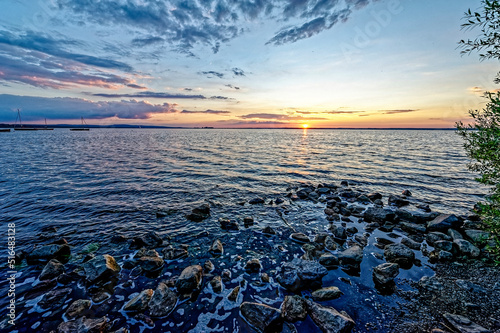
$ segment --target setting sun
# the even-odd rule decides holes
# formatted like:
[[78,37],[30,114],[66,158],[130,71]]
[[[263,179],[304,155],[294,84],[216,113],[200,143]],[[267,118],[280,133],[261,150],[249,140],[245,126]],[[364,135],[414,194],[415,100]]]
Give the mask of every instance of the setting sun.
[[310,126],[308,124],[302,124],[302,128],[306,129]]

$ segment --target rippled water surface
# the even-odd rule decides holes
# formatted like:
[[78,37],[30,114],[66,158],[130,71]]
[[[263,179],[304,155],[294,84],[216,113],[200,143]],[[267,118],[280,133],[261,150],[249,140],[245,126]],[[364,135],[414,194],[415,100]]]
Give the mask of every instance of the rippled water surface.
[[[247,199],[250,195],[273,196],[300,182],[325,183],[347,180],[358,182],[368,190],[396,194],[407,188],[438,211],[466,213],[485,191],[473,181],[473,176],[467,169],[461,139],[452,131],[304,130],[153,130],[93,129],[88,132],[72,132],[65,129],[49,131],[2,133],[0,162],[2,167],[0,193],[2,215],[6,220],[18,222],[19,240],[28,240],[37,229],[48,224],[71,230],[78,230],[79,238],[84,239],[113,228],[133,230],[154,221],[154,212],[160,209],[184,210],[192,203],[209,199],[228,204]],[[183,221],[171,227],[183,232],[188,226]]]

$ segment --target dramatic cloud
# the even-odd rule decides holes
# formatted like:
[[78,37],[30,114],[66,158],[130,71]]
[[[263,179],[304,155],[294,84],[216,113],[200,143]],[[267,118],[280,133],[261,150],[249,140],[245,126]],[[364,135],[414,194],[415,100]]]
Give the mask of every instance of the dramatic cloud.
[[263,113],[257,113],[253,114],[250,114],[239,116],[239,118],[246,119],[270,119],[286,121],[297,121],[318,120],[325,120],[328,118],[309,117],[297,116],[293,116],[281,114]]
[[177,112],[175,104],[151,104],[145,101],[130,100],[114,101],[100,101],[96,102],[78,98],[53,98],[25,96],[8,95],[4,94],[0,96],[1,103],[0,106],[0,121],[11,122],[15,121],[15,109],[20,108],[23,113],[23,119],[30,121],[45,119],[78,119],[82,116],[87,119],[102,119],[114,117],[122,119],[149,119],[155,114],[164,114]]
[[190,50],[197,44],[209,46],[214,53],[218,52],[222,43],[226,43],[244,32],[249,26],[244,23],[268,19],[278,22],[287,22],[287,26],[278,31],[274,36],[269,36],[267,43],[277,45],[294,42],[312,36],[331,28],[336,24],[347,20],[353,11],[363,8],[373,0],[252,0],[232,1],[222,0],[200,1],[172,0],[168,1],[146,0],[102,0],[98,1],[82,0],[57,0],[58,8],[72,14],[74,22],[85,22],[107,26],[121,25],[132,29],[139,36],[132,39],[132,46],[143,46],[164,43],[172,46],[180,52],[192,55]]
[[219,78],[223,78],[224,76],[224,74],[219,72],[213,71],[203,71],[205,72],[201,72],[201,74],[205,75],[209,78],[217,77]]
[[232,112],[228,111],[213,110],[207,109],[209,110],[201,111],[195,111],[185,110],[181,111],[181,113],[188,114],[229,114]]
[[41,52],[45,54],[59,58],[81,63],[85,65],[98,67],[108,69],[116,69],[130,72],[132,71],[132,67],[125,63],[109,59],[69,52],[64,49],[68,47],[82,46],[79,41],[61,38],[58,39],[45,34],[29,31],[18,34],[14,34],[3,30],[0,33],[0,44],[2,44],[19,47],[26,50],[31,50]]
[[155,98],[168,99],[166,98],[175,99],[205,99],[208,98],[202,95],[194,95],[176,94],[157,92],[146,91],[132,94],[123,93],[125,94],[118,94],[96,93],[91,95],[94,96],[108,98]]

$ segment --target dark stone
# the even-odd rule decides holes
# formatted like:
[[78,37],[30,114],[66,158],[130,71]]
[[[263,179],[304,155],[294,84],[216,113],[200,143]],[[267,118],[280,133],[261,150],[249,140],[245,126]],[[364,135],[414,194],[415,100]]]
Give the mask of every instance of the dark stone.
[[48,280],[56,277],[64,273],[64,265],[55,259],[51,259],[45,266],[39,276],[39,280]]
[[450,241],[445,240],[442,240],[435,242],[434,246],[438,249],[449,252],[452,252],[453,248],[453,243]]
[[151,289],[147,289],[142,291],[136,296],[126,303],[123,309],[124,311],[139,312],[143,311],[147,308],[150,301],[153,295],[154,291]]
[[449,236],[443,233],[439,232],[431,232],[426,236],[426,240],[429,245],[434,246],[434,245],[437,241],[444,240],[451,240],[453,239]]
[[240,292],[241,287],[240,286],[236,286],[229,294],[228,297],[227,295],[228,300],[232,301],[236,301]]
[[404,238],[401,240],[401,244],[403,244],[410,248],[411,249],[416,250],[420,250],[421,246],[421,244],[409,238]]
[[75,320],[66,322],[62,322],[57,328],[57,333],[96,333],[107,332],[110,325],[110,323],[107,317],[93,319],[82,317]]
[[477,258],[480,254],[480,249],[475,246],[471,243],[466,240],[462,239],[457,239],[453,242],[457,245],[459,253],[468,257],[473,258]]
[[199,288],[202,280],[202,267],[199,265],[194,265],[187,267],[183,270],[176,283],[177,290],[182,293],[190,293]]
[[119,273],[121,269],[112,256],[108,255],[101,255],[83,264],[83,267],[87,281],[92,282],[103,279],[108,278]]
[[339,259],[334,255],[330,253],[325,253],[321,255],[319,259],[319,263],[327,268],[331,268],[335,267],[339,265]]
[[346,230],[344,227],[335,225],[336,224],[332,224],[329,228],[329,229],[332,233],[335,239],[344,240],[348,237],[347,236]]
[[255,273],[259,272],[262,267],[260,262],[259,259],[252,259],[246,262],[245,269],[247,272]]
[[219,221],[222,230],[239,230],[239,226],[237,222],[236,221],[225,218],[220,218]]
[[467,317],[456,314],[445,313],[443,316],[447,323],[456,331],[462,333],[490,333],[491,331],[473,322],[469,319]]
[[300,243],[306,243],[310,242],[309,237],[306,235],[302,233],[292,233],[290,237],[294,240]]
[[176,294],[164,283],[160,282],[155,291],[149,302],[149,311],[151,316],[156,317],[160,317],[167,316],[174,308],[177,302],[178,298]]
[[75,300],[67,309],[65,313],[65,316],[69,319],[80,317],[88,310],[89,310],[91,306],[91,302],[90,300],[78,299],[80,300]]
[[189,255],[188,254],[187,250],[179,248],[173,248],[172,246],[168,246],[168,247],[163,249],[162,252],[164,260],[174,260],[187,257]]
[[424,276],[419,280],[418,284],[420,287],[426,290],[434,292],[438,292],[442,291],[444,287],[441,282],[440,282],[434,277]]
[[376,266],[373,270],[373,279],[376,284],[384,285],[393,282],[394,278],[399,274],[399,265],[394,263],[383,263],[383,264]]
[[349,333],[355,327],[355,322],[344,312],[339,312],[335,309],[331,307],[325,307],[311,301],[307,301],[308,312],[310,316],[313,321],[323,332],[330,333]]
[[275,200],[275,204],[278,205],[284,203],[284,200],[281,198],[276,198]]
[[218,239],[216,239],[212,244],[209,249],[209,253],[210,252],[215,255],[222,255],[224,251],[223,248],[223,246],[220,240]]
[[149,249],[157,247],[163,244],[163,241],[159,235],[155,232],[149,232],[145,234],[134,238],[131,245],[132,248],[140,248],[145,247]]
[[406,197],[412,196],[412,194],[410,190],[406,189],[407,190],[403,190],[402,195],[404,196],[408,196]]
[[265,200],[263,198],[257,197],[258,198],[254,198],[249,201],[249,204],[255,205],[256,204],[264,204],[265,202]]
[[307,306],[304,298],[296,295],[291,296],[285,296],[284,300],[281,306],[281,314],[284,319],[289,322],[295,322],[299,320],[302,321],[307,317]]
[[212,289],[215,293],[220,293],[222,290],[222,280],[220,276],[215,276],[210,282]]
[[247,302],[243,302],[240,306],[240,312],[244,319],[254,328],[259,332],[281,332],[282,323],[281,312],[277,309],[271,307],[267,305],[263,304]]
[[394,195],[390,195],[388,199],[388,205],[392,206],[401,207],[405,206],[409,204],[409,201],[406,199],[402,197]]
[[138,259],[137,260],[137,261],[139,265],[144,271],[149,272],[157,271],[159,269],[164,266],[164,260],[157,256],[146,256]]
[[433,220],[428,223],[427,226],[429,231],[435,231],[448,232],[446,231],[450,228],[458,229],[461,225],[461,223],[459,219],[454,215],[449,215],[441,214]]
[[416,207],[423,210],[423,211],[427,212],[431,212],[431,209],[429,205],[427,204],[418,204]]
[[364,216],[364,220],[368,222],[378,222],[393,221],[395,217],[395,213],[392,210],[388,209],[374,207],[370,207],[365,211]]
[[246,216],[248,217],[244,217],[243,220],[244,226],[247,227],[252,226],[254,223],[254,218],[252,217]]
[[412,266],[415,259],[415,255],[413,251],[405,245],[401,244],[391,244],[385,247],[384,255],[387,261],[393,263],[397,264],[403,268],[409,268]]
[[399,223],[400,228],[405,231],[412,234],[416,234],[421,233],[421,234],[426,232],[426,228],[425,226],[413,223],[412,223],[403,222]]
[[289,290],[294,291],[313,287],[313,285],[321,284],[322,277],[328,274],[327,269],[320,264],[314,261],[303,260],[295,257],[291,262],[285,263],[282,264],[280,273],[277,278],[278,282],[285,288]]
[[401,221],[412,222],[410,223],[424,224],[429,221],[433,220],[435,218],[440,214],[436,213],[424,213],[417,211],[412,211],[405,209],[398,208],[395,212],[397,218]]
[[368,194],[367,195],[367,196],[371,201],[380,200],[382,199],[382,194],[381,194],[377,192],[373,192]]
[[68,296],[72,291],[72,289],[70,288],[61,288],[63,289],[58,289],[47,292],[39,302],[38,304],[41,308],[46,309],[53,309],[61,307],[66,300]]
[[332,286],[328,287],[316,290],[317,291],[312,292],[311,297],[312,295],[313,300],[318,301],[325,301],[332,300],[338,298],[343,294],[338,287]]
[[275,235],[276,233],[273,228],[269,227],[271,226],[267,226],[261,231],[265,234],[271,235]]
[[363,259],[363,248],[357,245],[355,245],[337,254],[340,262],[342,265],[358,267],[361,263]]
[[55,244],[51,244],[53,245],[48,245],[35,248],[34,250],[27,254],[26,258],[29,263],[48,262],[52,259],[56,259],[65,263],[71,254],[70,247],[66,244],[61,245]]

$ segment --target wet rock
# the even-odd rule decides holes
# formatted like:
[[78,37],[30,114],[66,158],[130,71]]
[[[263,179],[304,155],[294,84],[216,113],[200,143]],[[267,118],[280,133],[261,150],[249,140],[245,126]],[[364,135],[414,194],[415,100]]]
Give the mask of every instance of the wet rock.
[[392,282],[399,273],[399,265],[394,263],[383,263],[383,264],[376,266],[373,270],[373,279],[376,284],[384,285],[389,283]]
[[83,267],[87,281],[92,282],[90,283],[115,275],[119,273],[121,269],[112,256],[108,255],[100,255],[95,258],[83,264]]
[[362,194],[363,195],[358,196],[356,200],[361,203],[366,204],[372,203],[371,202],[370,198],[366,195]]
[[444,288],[441,282],[440,282],[434,277],[424,276],[419,280],[418,284],[420,287],[426,290],[434,292],[440,292]]
[[478,285],[473,283],[473,282],[460,279],[459,279],[455,281],[455,284],[462,289],[467,291],[470,292],[482,294],[487,294],[488,292],[487,290],[482,287]]
[[338,266],[339,264],[339,259],[334,255],[330,253],[325,253],[321,255],[319,259],[319,263],[327,268],[333,268]]
[[70,288],[61,288],[63,289],[58,289],[47,292],[39,302],[38,305],[43,308],[47,309],[51,308],[52,309],[60,307],[64,303],[68,296],[72,291],[72,289]]
[[331,307],[325,307],[311,301],[307,301],[308,312],[310,316],[313,321],[323,332],[328,333],[349,333],[355,327],[355,322],[344,312],[339,312],[335,309]]
[[429,259],[432,261],[439,261],[443,262],[448,261],[452,261],[454,257],[452,253],[447,251],[441,250],[433,250],[429,255]]
[[148,289],[141,291],[137,296],[133,297],[130,301],[126,303],[123,309],[123,310],[128,311],[135,312],[139,312],[143,311],[148,307],[148,303],[149,303],[153,295],[154,291],[151,289]]
[[399,225],[401,229],[409,233],[414,234],[425,233],[426,231],[426,227],[422,225],[416,224],[415,223],[401,222]]
[[225,218],[220,218],[219,221],[222,230],[239,230],[239,226],[237,222],[236,221]]
[[270,235],[275,235],[276,233],[273,228],[269,227],[271,226],[266,226],[262,231],[262,233]]
[[249,216],[245,217],[243,219],[244,226],[247,227],[252,226],[254,223],[254,218]]
[[205,273],[209,273],[215,270],[215,267],[213,263],[209,260],[207,260],[204,264],[203,269]]
[[443,316],[448,324],[456,331],[462,333],[487,333],[492,332],[487,329],[473,322],[469,318],[459,315],[455,314],[445,313]]
[[391,244],[386,247],[384,253],[385,258],[388,262],[395,263],[404,268],[408,268],[412,266],[415,259],[415,255],[413,251],[405,245],[401,244]]
[[248,261],[247,262],[245,266],[245,270],[248,272],[252,273],[256,273],[260,271],[262,267],[260,262],[259,259],[258,259],[255,258]]
[[449,252],[451,252],[453,248],[453,243],[450,241],[445,240],[441,240],[434,243],[434,247],[437,249]]
[[309,237],[306,235],[302,233],[292,233],[290,237],[294,240],[300,243],[306,243],[310,242]]
[[431,212],[431,209],[429,205],[427,204],[420,204],[416,205],[416,207],[426,212]]
[[159,257],[155,256],[146,256],[138,259],[137,261],[139,265],[144,271],[149,272],[157,271],[158,269],[162,268],[164,264],[164,260]]
[[420,250],[421,246],[421,244],[409,238],[404,238],[401,240],[401,244],[405,245],[411,249],[416,250]]
[[208,204],[203,204],[195,208],[193,208],[191,214],[190,214],[185,217],[192,221],[196,222],[200,222],[206,219],[210,216],[210,205]]
[[64,265],[57,260],[55,259],[51,259],[45,266],[39,276],[39,280],[48,280],[56,277],[64,273]]
[[229,269],[225,269],[223,270],[221,275],[223,280],[225,281],[229,281],[231,278],[232,274],[230,270]]
[[280,204],[284,203],[284,200],[281,198],[279,197],[275,199],[275,203],[276,205],[280,205]]
[[264,283],[269,283],[270,280],[268,274],[266,273],[262,273],[261,276],[261,281]]
[[91,300],[80,299],[73,302],[72,302],[70,306],[66,309],[65,316],[69,319],[71,319],[79,317],[83,315],[86,311],[90,309],[91,305]]
[[460,227],[460,221],[455,215],[445,214],[441,214],[433,220],[429,222],[428,221],[427,228],[429,231],[434,231],[447,232],[448,228],[452,228],[456,229]]
[[407,190],[403,190],[402,195],[405,196],[412,196],[412,194],[410,190],[406,189]]
[[325,248],[332,251],[336,250],[338,246],[336,242],[330,236],[326,236],[324,244],[325,244]]
[[367,196],[371,201],[380,200],[382,199],[382,194],[381,194],[377,192],[373,192],[368,194],[367,195]]
[[255,197],[257,198],[254,198],[250,200],[249,199],[249,204],[253,205],[258,204],[264,204],[265,202],[265,200],[264,199],[260,197]]
[[375,207],[370,207],[365,211],[364,216],[364,220],[368,222],[378,222],[393,221],[395,217],[395,213],[392,210],[388,209],[381,208]]
[[200,284],[202,280],[202,267],[199,265],[194,265],[187,267],[183,270],[176,283],[177,290],[182,293],[190,293],[199,288]]
[[281,314],[280,310],[274,308],[264,304],[255,303],[247,302],[243,302],[240,306],[240,312],[244,319],[253,327],[259,332],[281,332],[282,321]]
[[140,248],[144,247],[149,249],[157,247],[163,244],[163,241],[161,237],[155,232],[149,232],[145,234],[134,238],[131,245],[131,248]]
[[92,293],[91,298],[94,303],[99,304],[110,298],[111,296],[106,290],[102,289],[98,289],[98,290]]
[[160,282],[155,291],[148,304],[149,308],[150,315],[154,317],[160,317],[167,316],[174,308],[177,303],[178,298],[176,294],[164,283]]
[[236,301],[240,292],[241,287],[240,286],[236,286],[229,294],[227,298],[231,301]]
[[401,207],[408,205],[409,205],[409,201],[407,199],[400,196],[392,195],[390,195],[388,199],[388,205],[392,206]]
[[368,237],[365,235],[355,235],[354,240],[358,243],[363,247],[366,247],[368,243]]
[[347,238],[347,234],[346,229],[342,226],[338,226],[334,224],[332,224],[329,228],[329,229],[332,233],[335,239],[344,240]]
[[363,259],[363,248],[357,245],[355,245],[337,254],[340,262],[342,265],[353,266],[359,266]]
[[284,300],[281,306],[281,314],[284,319],[289,322],[295,322],[299,320],[302,321],[307,317],[307,305],[304,298],[296,295],[291,296],[285,296]]
[[332,286],[330,287],[324,288],[316,290],[317,291],[312,292],[312,298],[316,301],[325,301],[332,300],[338,298],[343,294],[338,287]]
[[220,293],[222,290],[222,280],[220,276],[215,276],[210,282],[212,289],[215,293]]
[[404,221],[410,222],[412,223],[423,224],[434,219],[435,218],[440,214],[436,213],[423,213],[419,211],[411,211],[407,209],[398,209],[395,211],[396,215],[396,216],[399,220]]
[[309,260],[314,260],[321,255],[322,251],[322,246],[318,244],[314,243],[306,243],[302,245],[302,248],[305,252],[302,258],[302,259]]
[[478,248],[468,241],[463,239],[458,239],[454,240],[454,244],[456,244],[458,248],[459,253],[466,256],[471,258],[475,258],[479,256],[480,252],[479,248]]
[[447,233],[452,239],[452,240],[459,239],[463,239],[463,236],[458,231],[453,229],[449,229]]
[[110,325],[111,326],[107,317],[97,318],[98,319],[93,319],[82,317],[76,320],[65,322],[63,322],[57,327],[58,333],[95,333],[106,332]]
[[188,254],[187,250],[179,248],[173,248],[172,246],[168,246],[162,250],[162,252],[164,260],[174,260],[187,257],[189,255]]
[[434,245],[437,241],[444,240],[452,240],[451,237],[443,233],[439,232],[431,232],[426,236],[426,240],[429,245],[434,246]]
[[212,244],[209,249],[209,252],[213,254],[214,255],[222,255],[224,251],[223,248],[223,246],[220,240],[218,239],[216,239]]
[[52,259],[56,259],[64,262],[68,259],[71,254],[70,247],[66,244],[61,245],[55,244],[51,244],[53,245],[48,245],[35,248],[34,250],[27,254],[26,258],[28,263],[47,262]]
[[486,242],[490,237],[490,233],[482,230],[478,230],[468,229],[470,230],[465,230],[465,233],[474,243],[479,244]]
[[322,277],[328,274],[327,269],[317,262],[313,261],[303,260],[295,257],[291,262],[285,263],[282,264],[280,273],[277,278],[278,282],[285,288],[292,291],[296,291],[301,289],[310,288],[317,284],[321,285]]
[[324,244],[326,239],[327,236],[328,238],[328,234],[326,233],[320,233],[315,235],[313,242],[320,244]]

